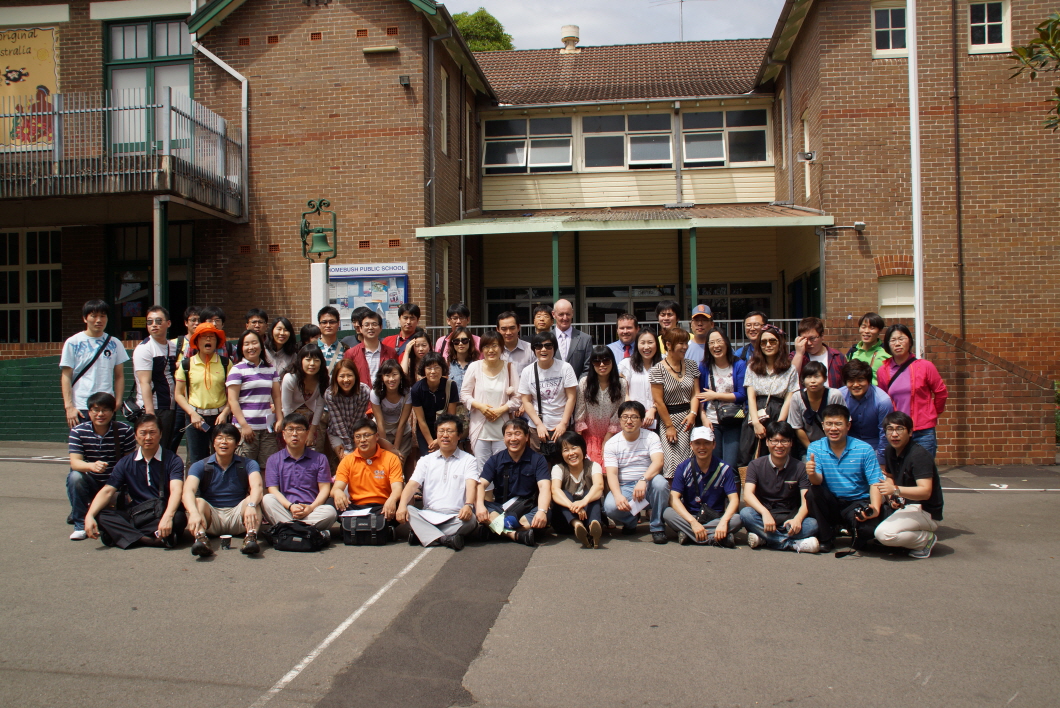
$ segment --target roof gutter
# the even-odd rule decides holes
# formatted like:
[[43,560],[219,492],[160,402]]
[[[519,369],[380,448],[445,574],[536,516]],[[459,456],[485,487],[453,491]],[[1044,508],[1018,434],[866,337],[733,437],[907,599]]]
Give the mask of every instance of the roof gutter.
[[775,63],[786,60],[791,47],[797,38],[804,20],[813,5],[813,0],[786,0],[785,4],[782,9],[769,44],[766,49],[758,74],[755,80],[755,87],[759,86],[775,78],[779,71]]
[[759,92],[755,93],[703,96],[688,96],[661,98],[609,100],[528,104],[500,104],[482,110],[497,110],[559,108],[631,105],[653,103],[666,103],[700,101],[755,99],[759,98],[770,99],[775,95],[771,92]]

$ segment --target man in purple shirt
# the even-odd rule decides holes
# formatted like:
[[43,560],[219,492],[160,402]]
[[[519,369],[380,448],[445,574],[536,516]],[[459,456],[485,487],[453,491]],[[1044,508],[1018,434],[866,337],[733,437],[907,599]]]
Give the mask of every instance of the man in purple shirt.
[[269,457],[266,464],[265,481],[268,493],[263,499],[264,515],[272,525],[298,520],[315,526],[326,534],[337,519],[336,508],[325,503],[330,495],[332,478],[326,456],[307,447],[309,424],[305,416],[293,412],[283,419],[282,430],[286,446]]

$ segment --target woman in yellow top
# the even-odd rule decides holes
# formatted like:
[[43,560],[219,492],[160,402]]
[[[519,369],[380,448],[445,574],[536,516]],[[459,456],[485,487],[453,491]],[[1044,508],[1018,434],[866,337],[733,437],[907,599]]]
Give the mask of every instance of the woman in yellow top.
[[174,375],[176,384],[175,397],[177,403],[187,416],[188,465],[207,457],[210,453],[210,430],[213,425],[227,422],[230,412],[225,381],[232,362],[223,354],[226,341],[224,332],[207,321],[198,325],[189,338],[190,345],[198,351],[192,357],[183,358]]

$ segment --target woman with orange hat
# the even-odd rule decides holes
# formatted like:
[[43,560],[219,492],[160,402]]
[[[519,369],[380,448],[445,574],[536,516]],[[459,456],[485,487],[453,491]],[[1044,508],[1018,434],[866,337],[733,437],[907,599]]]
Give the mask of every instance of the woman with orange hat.
[[193,355],[182,360],[174,375],[176,386],[175,394],[176,402],[187,415],[188,425],[187,430],[188,456],[187,465],[205,458],[210,454],[210,429],[216,424],[228,421],[230,410],[227,398],[226,378],[232,362],[224,355],[226,339],[224,332],[209,322],[199,324],[189,338],[189,344],[198,351]]

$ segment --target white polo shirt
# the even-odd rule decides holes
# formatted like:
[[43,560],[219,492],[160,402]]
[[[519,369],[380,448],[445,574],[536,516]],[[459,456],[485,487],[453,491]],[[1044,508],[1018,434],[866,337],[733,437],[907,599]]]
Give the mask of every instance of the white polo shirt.
[[421,458],[418,462],[410,480],[420,484],[423,498],[423,508],[444,513],[458,513],[466,503],[466,480],[479,480],[479,468],[476,457],[458,448],[451,456],[445,457],[440,450]]

